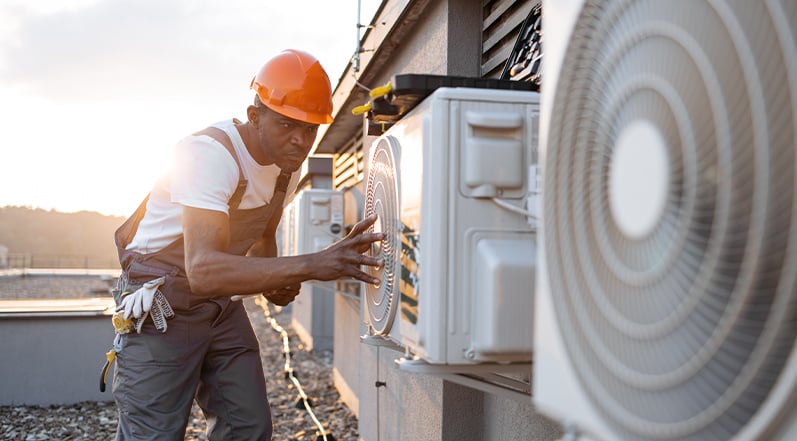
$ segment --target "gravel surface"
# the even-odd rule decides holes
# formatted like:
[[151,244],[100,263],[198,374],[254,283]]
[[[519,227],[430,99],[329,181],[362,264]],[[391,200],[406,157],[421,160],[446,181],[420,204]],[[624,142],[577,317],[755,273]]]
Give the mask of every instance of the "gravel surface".
[[[35,406],[0,406],[0,439],[25,441],[46,440],[80,440],[105,441],[114,439],[117,421],[116,409],[113,403],[97,402],[86,402],[73,405],[43,407]],[[273,441],[303,440],[316,441],[323,438],[305,407],[296,408],[300,397],[298,390],[284,372],[285,359],[282,353],[282,338],[269,324],[262,308],[251,297],[244,300],[250,318],[259,338],[274,426]],[[272,307],[273,318],[287,331],[291,355],[291,364],[302,388],[312,404],[314,414],[327,432],[327,441],[356,441],[358,437],[356,417],[340,399],[332,378],[332,352],[306,352],[290,325],[290,307],[280,310]],[[207,440],[205,434],[206,422],[199,408],[194,405],[186,434],[185,440]],[[29,290],[26,295],[10,295],[3,290],[12,283],[0,276],[0,298],[43,298]],[[72,297],[82,297],[93,288],[77,289],[72,288]],[[46,285],[51,291],[55,280],[44,283],[36,277],[37,285]],[[102,286],[92,279],[89,286],[99,290]],[[74,278],[67,278],[70,284],[74,283]]]
[[0,299],[34,299],[90,297],[110,296],[109,290],[116,281],[109,278],[97,276],[72,275],[66,276],[27,275],[13,275],[9,276],[0,276]]

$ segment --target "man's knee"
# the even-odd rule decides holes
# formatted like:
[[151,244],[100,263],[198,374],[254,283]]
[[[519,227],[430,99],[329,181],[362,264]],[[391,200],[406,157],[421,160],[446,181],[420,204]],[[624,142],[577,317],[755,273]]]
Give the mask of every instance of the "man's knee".
[[271,440],[272,432],[272,422],[270,412],[265,415],[259,419],[256,429],[258,433],[262,434],[261,438],[258,438],[258,440],[267,441]]
[[269,403],[265,395],[260,400],[251,402],[247,407],[245,415],[242,419],[247,426],[248,431],[253,435],[246,439],[256,440],[270,440],[272,433],[272,421]]
[[270,441],[272,436],[272,423],[270,411],[265,411],[267,412],[240,418],[235,421],[225,420],[217,416],[209,416],[207,419],[208,439],[211,441],[219,441],[233,439],[239,440],[260,441]]

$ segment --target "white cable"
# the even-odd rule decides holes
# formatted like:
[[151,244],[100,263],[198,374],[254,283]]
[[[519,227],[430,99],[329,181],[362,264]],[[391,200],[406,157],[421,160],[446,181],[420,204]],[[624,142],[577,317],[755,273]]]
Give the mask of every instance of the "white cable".
[[359,82],[357,78],[353,73],[352,76],[352,77],[356,85],[361,88],[370,93],[371,89]]
[[327,432],[323,425],[317,418],[312,410],[307,396],[295,375],[293,369],[290,364],[291,357],[288,333],[272,316],[266,299],[261,296],[255,299],[255,303],[264,310],[264,314],[271,327],[281,336],[283,345],[283,353],[285,358],[284,371],[288,374],[289,378],[296,388],[306,410],[316,426],[324,441],[327,441]]
[[330,285],[329,282],[311,281],[302,282],[309,286],[326,291],[330,294],[335,294],[340,295],[344,297],[360,301],[360,295],[351,293],[347,291],[339,290]]
[[493,197],[492,200],[494,202],[499,206],[503,208],[516,213],[521,214],[527,217],[535,220],[539,220],[537,216],[531,212],[519,207],[518,207],[500,199]]

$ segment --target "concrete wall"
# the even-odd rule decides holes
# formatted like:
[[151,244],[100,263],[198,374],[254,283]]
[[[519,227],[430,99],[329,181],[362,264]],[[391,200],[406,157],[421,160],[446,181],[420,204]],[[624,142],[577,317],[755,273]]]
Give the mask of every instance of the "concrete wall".
[[359,432],[361,440],[396,441],[400,440],[429,441],[440,440],[443,429],[443,380],[432,376],[412,374],[400,371],[394,360],[404,355],[386,347],[363,345],[360,352],[360,386]]
[[458,384],[446,381],[444,385],[444,430],[440,439],[444,441],[464,440],[538,441],[558,440],[562,435],[561,428],[554,422],[535,413],[529,399],[509,398],[496,394],[487,393]]
[[292,304],[292,326],[308,351],[326,351],[333,350],[334,310],[335,306],[332,283],[313,282],[303,282],[300,294]]
[[533,408],[531,401],[521,402],[510,399],[506,399],[494,394],[482,393],[483,418],[482,431],[480,440],[523,441],[539,441],[558,440],[562,437],[563,433],[559,424],[547,418],[536,413]]
[[358,298],[339,294],[334,295],[335,312],[333,342],[334,349],[333,364],[333,377],[335,385],[340,394],[342,400],[359,418],[360,375],[361,369],[359,361],[361,357],[361,345],[358,338],[363,334],[360,325],[360,310],[361,304]]
[[0,405],[53,405],[70,404],[86,401],[112,401],[111,390],[113,371],[108,375],[108,385],[104,393],[99,392],[99,382],[101,369],[105,361],[105,354],[110,348],[114,337],[114,333],[109,314],[104,313],[101,305],[93,311],[64,312],[0,314],[0,336],[13,336],[13,338],[0,338]]
[[533,408],[530,397],[513,397],[482,391],[446,380],[439,376],[405,372],[394,362],[404,354],[388,347],[371,346],[363,344],[360,351],[359,416],[359,432],[361,440],[400,441],[552,441],[560,439],[562,435],[561,427],[551,420],[536,413]]

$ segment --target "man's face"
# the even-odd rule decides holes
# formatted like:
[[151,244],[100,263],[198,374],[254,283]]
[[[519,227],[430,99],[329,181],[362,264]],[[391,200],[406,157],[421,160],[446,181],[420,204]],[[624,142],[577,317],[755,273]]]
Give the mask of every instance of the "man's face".
[[265,107],[258,108],[259,117],[257,127],[261,142],[261,147],[266,157],[272,161],[284,171],[292,172],[299,169],[312,148],[318,129],[318,125],[292,119],[277,113]]

